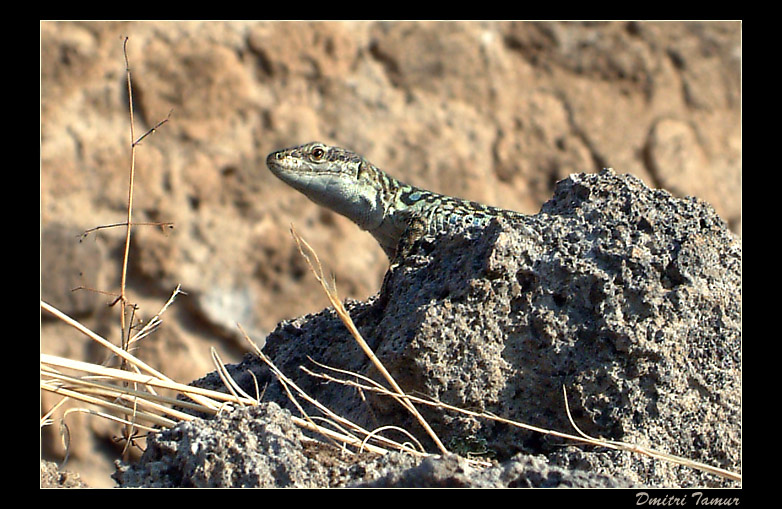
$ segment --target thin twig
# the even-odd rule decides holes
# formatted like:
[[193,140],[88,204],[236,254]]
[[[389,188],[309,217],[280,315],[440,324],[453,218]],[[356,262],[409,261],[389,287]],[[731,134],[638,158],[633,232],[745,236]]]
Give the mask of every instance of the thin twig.
[[380,432],[388,430],[394,430],[398,431],[406,436],[415,443],[414,444],[419,448],[418,449],[421,453],[425,453],[425,450],[420,442],[409,432],[403,428],[397,426],[389,425],[385,425],[387,426],[382,426],[375,429],[368,435],[364,439],[362,442],[362,448],[371,439],[378,435]]
[[133,143],[134,146],[139,144],[143,139],[149,135],[154,133],[160,127],[167,122],[168,122],[173,112],[173,107],[164,119],[158,122],[158,123],[143,134]]
[[[134,420],[138,419],[147,420],[161,426],[170,427],[174,425],[175,421],[163,418],[154,414],[149,414],[145,412],[138,412],[135,408],[131,408],[118,404],[109,402],[102,398],[91,396],[85,393],[51,385],[41,384],[42,388],[54,393],[68,396],[73,399],[77,399],[89,403],[102,406],[115,412],[135,417]],[[126,422],[125,426],[132,426],[132,422]]]
[[161,316],[168,308],[179,294],[187,295],[187,293],[181,290],[181,283],[174,290],[169,298],[158,313],[148,321],[146,325],[130,339],[129,344],[139,341],[148,335],[161,324]]
[[[97,226],[83,231],[82,233],[78,235],[80,242],[90,234],[90,233],[104,229],[114,228],[118,227],[127,226],[128,222],[118,222],[120,223],[115,223]],[[161,230],[174,228],[174,222],[144,222],[135,222],[130,225],[135,226],[156,226],[161,228]]]
[[[133,397],[139,399],[142,405],[153,409],[158,412],[169,415],[173,418],[181,420],[187,419],[190,415],[173,408],[176,407],[197,410],[203,409],[203,405],[139,390],[131,390],[125,387],[120,387],[115,383],[129,380],[125,377],[106,378],[108,377],[95,378],[92,374],[80,377],[54,372],[50,364],[41,364],[41,376],[46,378],[41,385],[47,384],[50,388],[57,387],[67,388],[87,394],[100,395],[114,400],[119,399],[129,400]],[[128,371],[115,370],[124,373]],[[111,384],[109,380],[116,382]],[[148,382],[144,385],[149,386]]]
[[252,399],[233,379],[228,372],[217,351],[214,347],[210,347],[210,351],[213,363],[217,369],[218,374],[224,385],[229,391],[239,402],[241,406],[245,406],[240,397],[240,396],[247,399]]
[[[188,396],[202,406],[198,407],[190,405],[189,408],[197,409],[204,412],[213,413],[219,408],[216,402],[221,401],[232,403],[238,402],[234,396],[221,392],[197,387],[176,382],[164,376],[139,374],[128,371],[111,368],[96,364],[45,354],[41,354],[41,363],[58,368],[79,370],[116,381],[127,381],[175,391]],[[186,406],[190,404],[186,401],[177,401],[178,406]],[[252,404],[253,398],[242,401],[246,404]],[[200,397],[200,400],[190,397],[192,396]],[[135,359],[135,362],[141,363],[142,361]]]
[[[120,304],[121,343],[123,350],[127,350],[126,313],[125,305],[127,301],[126,292],[126,287],[127,271],[131,238],[133,197],[135,170],[135,136],[133,102],[131,79],[131,74],[127,47],[128,43],[128,37],[125,37],[123,43],[123,51],[125,63],[128,97],[129,113],[130,135],[130,163],[127,208],[126,232],[123,259],[121,269],[120,294],[118,300]],[[125,437],[130,437],[132,432],[132,427],[126,424],[125,433]],[[125,369],[126,365],[123,357],[121,368]],[[125,449],[123,452],[123,458],[127,460]]]
[[[159,122],[136,140],[135,131],[132,80],[128,52],[128,37],[125,37],[123,43],[123,52],[125,64],[128,98],[128,102],[130,137],[130,160],[127,207],[126,233],[125,238],[123,258],[121,269],[120,294],[117,301],[121,303],[120,317],[122,349],[127,351],[130,345],[130,326],[126,326],[126,308],[127,300],[126,289],[128,264],[131,240],[134,184],[135,176],[135,167],[136,147],[144,137],[152,133],[169,120],[171,111],[166,118]],[[129,438],[133,433],[132,425],[127,425],[124,435]],[[132,326],[135,307],[133,307],[130,322]],[[125,361],[123,357],[122,368],[125,369]]]
[[565,387],[563,385],[563,392],[567,416],[571,425],[583,439],[585,441],[610,448],[633,452],[683,465],[699,470],[740,482],[742,478],[741,474],[735,473],[731,471],[703,463],[646,447],[638,445],[617,441],[594,438],[583,432],[576,424],[571,415],[570,411]]
[[116,293],[84,286],[81,285],[71,289],[72,292],[83,290],[104,295],[113,297],[118,298],[118,296]]
[[123,305],[121,315],[121,328],[123,336],[123,343],[124,345],[125,325],[125,315],[124,304],[126,301],[126,288],[127,270],[131,237],[133,198],[135,171],[135,137],[134,116],[131,74],[127,47],[128,43],[128,37],[125,37],[123,43],[123,51],[125,62],[128,98],[130,133],[130,163],[127,208],[126,235],[121,273],[120,292],[120,300]]

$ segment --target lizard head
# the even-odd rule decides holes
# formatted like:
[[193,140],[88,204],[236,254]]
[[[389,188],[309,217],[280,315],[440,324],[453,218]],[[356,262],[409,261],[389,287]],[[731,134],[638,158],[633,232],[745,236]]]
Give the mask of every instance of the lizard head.
[[267,157],[266,164],[272,173],[319,205],[326,207],[350,219],[363,229],[372,230],[382,222],[384,213],[382,198],[382,172],[361,156],[348,150],[318,142],[312,142],[307,144],[274,152]]

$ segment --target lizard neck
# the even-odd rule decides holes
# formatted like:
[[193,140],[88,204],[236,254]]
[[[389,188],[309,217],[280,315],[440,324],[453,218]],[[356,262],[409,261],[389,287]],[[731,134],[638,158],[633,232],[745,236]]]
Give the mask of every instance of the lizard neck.
[[447,200],[445,196],[409,185],[383,174],[387,184],[383,187],[384,191],[383,220],[376,228],[369,230],[389,257],[389,259],[393,259],[401,238],[409,227],[412,217],[422,220],[424,224],[433,224],[437,222],[433,216],[437,214],[437,206]]
[[392,177],[376,167],[376,185],[379,207],[382,212],[382,220],[372,227],[366,229],[376,240],[389,258],[393,259],[400,239],[408,225],[411,216],[418,213],[419,203],[415,200],[410,199],[411,195],[416,196],[421,193],[428,193],[404,183]]

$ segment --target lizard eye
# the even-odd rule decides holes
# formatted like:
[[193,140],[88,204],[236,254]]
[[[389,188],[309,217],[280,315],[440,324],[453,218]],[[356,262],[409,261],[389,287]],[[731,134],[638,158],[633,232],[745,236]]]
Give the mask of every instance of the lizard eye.
[[312,160],[317,161],[321,160],[325,155],[325,150],[321,147],[314,147],[310,153],[310,156]]

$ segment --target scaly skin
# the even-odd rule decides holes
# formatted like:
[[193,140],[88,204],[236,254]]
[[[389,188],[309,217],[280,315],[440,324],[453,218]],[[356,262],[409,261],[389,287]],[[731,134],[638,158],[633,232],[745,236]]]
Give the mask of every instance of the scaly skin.
[[493,207],[471,201],[439,194],[406,184],[390,176],[359,155],[349,150],[317,142],[307,144],[270,153],[266,162],[272,173],[319,205],[326,207],[350,219],[361,228],[371,233],[391,260],[418,237],[458,227],[484,227],[492,218],[501,217],[511,220],[526,217],[520,213]]

